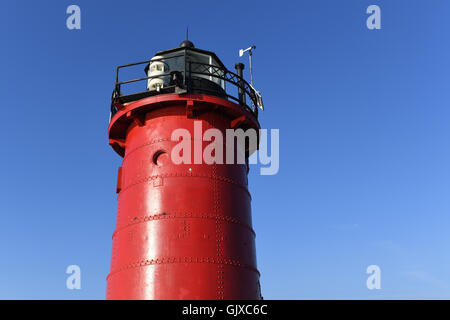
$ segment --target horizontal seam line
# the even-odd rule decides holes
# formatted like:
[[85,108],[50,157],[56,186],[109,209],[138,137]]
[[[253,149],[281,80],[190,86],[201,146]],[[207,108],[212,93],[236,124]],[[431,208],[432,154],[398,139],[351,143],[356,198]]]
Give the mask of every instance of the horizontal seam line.
[[125,161],[129,155],[133,153],[139,149],[143,148],[144,147],[149,146],[153,144],[160,143],[158,142],[173,141],[169,138],[159,138],[161,139],[157,139],[151,140],[151,141],[144,144],[138,146],[133,149],[130,150],[126,153],[124,159],[123,157],[123,161]]
[[120,227],[115,230],[112,236],[114,238],[117,233],[131,226],[142,223],[151,221],[169,219],[195,218],[198,219],[209,219],[219,221],[223,221],[239,225],[247,229],[252,233],[255,238],[256,234],[252,227],[234,218],[229,216],[209,215],[198,215],[186,213],[184,214],[176,213],[174,214],[161,214],[144,216],[133,220],[125,225]]
[[215,258],[183,257],[179,257],[177,258],[163,258],[142,260],[138,262],[129,264],[116,270],[110,272],[106,278],[108,280],[114,275],[119,272],[131,269],[153,265],[160,264],[186,263],[206,263],[226,265],[248,269],[256,273],[260,276],[259,271],[255,268],[249,265],[240,263],[241,262],[231,259],[219,259]]
[[175,178],[180,177],[182,178],[187,177],[204,178],[213,180],[217,180],[235,185],[245,190],[251,200],[251,196],[246,186],[239,183],[229,178],[221,176],[203,175],[194,174],[190,173],[189,174],[183,173],[173,173],[171,174],[165,174],[150,176],[141,179],[133,183],[128,185],[120,191],[119,196],[121,192],[122,193],[135,186],[144,183],[149,182],[158,178]]
[[[159,139],[154,139],[146,143],[140,145],[134,148],[127,151],[123,159],[124,163],[127,160],[128,156],[132,154],[136,151],[140,149],[157,143],[169,141],[177,144],[181,141],[173,140],[170,138],[161,138]],[[196,141],[207,142],[211,143],[210,141],[206,141],[202,139],[195,139],[191,137],[191,138],[187,140]],[[222,145],[226,148],[227,146],[226,141],[222,142]],[[247,163],[242,163],[242,165],[246,164]]]

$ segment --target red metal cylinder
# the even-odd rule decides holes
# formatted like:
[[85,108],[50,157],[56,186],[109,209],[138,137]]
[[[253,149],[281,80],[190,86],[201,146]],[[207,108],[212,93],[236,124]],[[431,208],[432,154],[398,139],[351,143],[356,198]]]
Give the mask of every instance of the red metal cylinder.
[[[121,106],[110,122],[109,131],[110,144],[124,158],[118,175],[118,208],[116,229],[113,235],[113,244],[110,273],[107,278],[107,299],[261,299],[259,273],[256,266],[255,237],[251,220],[251,197],[247,187],[248,164],[174,164],[171,160],[171,150],[178,142],[170,140],[173,130],[184,127],[192,134],[192,150],[194,150],[194,121],[201,121],[203,132],[210,128],[220,129],[225,138],[225,130],[237,126],[258,129],[259,125],[254,116],[239,105],[224,99],[207,95],[165,94],[143,99]],[[202,142],[203,148],[210,142]]]

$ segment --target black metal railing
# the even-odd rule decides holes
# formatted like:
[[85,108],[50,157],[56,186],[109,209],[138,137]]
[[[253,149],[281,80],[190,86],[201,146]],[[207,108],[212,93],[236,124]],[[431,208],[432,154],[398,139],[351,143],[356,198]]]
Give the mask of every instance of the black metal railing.
[[[172,93],[204,93],[218,96],[223,98],[232,100],[237,103],[257,117],[258,115],[257,96],[250,84],[236,74],[220,66],[193,61],[186,50],[180,54],[118,66],[116,70],[115,87],[112,95],[111,112],[111,119],[118,110],[116,103],[121,104],[138,100],[147,97],[161,94]],[[164,72],[157,74],[159,75],[135,78],[130,80],[119,81],[119,72],[124,69],[142,65],[149,65],[156,62],[164,64]],[[154,90],[147,89],[147,81],[158,78],[164,81],[164,85]],[[176,59],[181,59],[176,63],[172,63],[172,67],[168,66]],[[128,85],[135,85],[134,89],[128,89]],[[179,66],[173,69],[173,65]],[[249,106],[246,101],[251,102]],[[135,84],[140,84],[137,88]],[[145,81],[145,85],[141,84]]]

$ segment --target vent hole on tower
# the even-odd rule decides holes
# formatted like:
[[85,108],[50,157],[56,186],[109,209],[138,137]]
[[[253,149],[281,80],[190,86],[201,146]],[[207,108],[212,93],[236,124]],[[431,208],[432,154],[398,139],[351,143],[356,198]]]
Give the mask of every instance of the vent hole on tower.
[[168,155],[166,151],[163,150],[159,150],[155,152],[152,159],[153,163],[157,166],[161,166],[166,163],[168,159]]

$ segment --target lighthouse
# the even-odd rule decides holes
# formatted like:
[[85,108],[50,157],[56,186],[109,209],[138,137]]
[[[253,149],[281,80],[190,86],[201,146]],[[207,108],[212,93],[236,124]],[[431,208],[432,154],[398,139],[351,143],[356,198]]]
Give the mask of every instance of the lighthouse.
[[[224,136],[231,130],[259,132],[258,111],[261,101],[259,93],[243,77],[244,64],[236,64],[234,72],[230,71],[213,52],[196,48],[191,41],[185,40],[176,48],[158,52],[149,60],[118,66],[112,98],[108,135],[110,147],[123,159],[117,175],[118,204],[116,226],[112,236],[113,242],[110,271],[107,277],[107,299],[124,299],[185,300],[261,299],[260,276],[256,263],[255,232],[252,226],[251,195],[248,187],[249,157],[256,150],[247,145],[240,151],[237,143],[231,148],[234,153],[243,155],[244,161],[226,161],[206,162],[198,157],[211,142],[203,139],[205,130],[213,129]],[[186,133],[192,154],[177,154],[191,161],[178,162],[173,159],[173,150],[181,141],[173,134],[177,130]],[[226,153],[231,150],[224,139],[221,143]],[[138,75],[129,77],[137,69]]]

